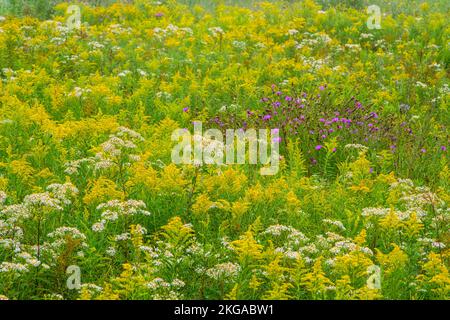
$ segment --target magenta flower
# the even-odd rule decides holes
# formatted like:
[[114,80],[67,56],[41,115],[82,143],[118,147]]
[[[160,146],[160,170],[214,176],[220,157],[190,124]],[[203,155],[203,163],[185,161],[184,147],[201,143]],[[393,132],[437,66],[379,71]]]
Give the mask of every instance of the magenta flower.
[[184,107],[183,110],[183,112],[188,112],[189,111],[189,107]]
[[282,137],[276,137],[278,138],[274,138],[271,140],[275,143],[280,143],[282,139],[280,138]]
[[315,150],[320,150],[324,147],[321,145],[317,145],[315,148]]
[[441,151],[445,152],[447,149],[445,146],[442,146],[440,147]]

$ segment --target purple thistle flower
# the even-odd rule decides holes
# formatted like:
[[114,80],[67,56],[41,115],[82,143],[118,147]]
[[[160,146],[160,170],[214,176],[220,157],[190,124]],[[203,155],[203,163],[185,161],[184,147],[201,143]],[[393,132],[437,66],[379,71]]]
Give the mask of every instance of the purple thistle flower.
[[315,148],[315,150],[320,150],[324,147],[321,145],[317,145]]
[[275,143],[280,143],[282,139],[281,137],[275,137],[277,138],[273,138],[272,141]]

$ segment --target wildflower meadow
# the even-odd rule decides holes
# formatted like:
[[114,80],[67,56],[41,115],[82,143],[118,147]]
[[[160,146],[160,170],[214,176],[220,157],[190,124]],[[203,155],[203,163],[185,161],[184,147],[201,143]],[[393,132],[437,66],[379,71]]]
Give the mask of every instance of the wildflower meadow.
[[177,0],[82,1],[0,0],[0,300],[372,300],[448,300],[450,296],[450,219],[449,2],[444,0],[301,0],[297,1]]

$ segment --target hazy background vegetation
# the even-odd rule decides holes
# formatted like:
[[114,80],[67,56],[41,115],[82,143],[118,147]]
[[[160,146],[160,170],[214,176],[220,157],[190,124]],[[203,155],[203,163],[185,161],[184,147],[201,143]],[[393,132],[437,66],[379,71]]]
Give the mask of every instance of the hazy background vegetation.
[[[256,6],[260,2],[267,2],[288,3],[301,2],[298,0],[280,0],[272,1],[250,0],[162,0],[158,1],[150,0],[86,0],[78,1],[56,0],[0,0],[0,14],[5,15],[13,15],[18,16],[29,15],[44,19],[51,18],[54,13],[53,7],[60,2],[77,3],[87,4],[93,6],[106,6],[115,3],[134,3],[138,2],[155,3],[161,3],[176,2],[185,4],[191,6],[200,5],[210,10],[214,10],[214,8],[221,4],[232,5],[238,5],[248,7]],[[429,1],[423,0],[400,0],[396,1],[380,0],[316,0],[315,2],[321,5],[325,9],[331,7],[347,7],[362,8],[371,5],[379,5],[384,13],[390,13],[394,15],[403,13],[408,14],[413,14],[419,11],[419,6],[421,3],[428,2],[431,11],[444,11],[448,12],[450,8],[450,1],[444,0],[433,0]]]

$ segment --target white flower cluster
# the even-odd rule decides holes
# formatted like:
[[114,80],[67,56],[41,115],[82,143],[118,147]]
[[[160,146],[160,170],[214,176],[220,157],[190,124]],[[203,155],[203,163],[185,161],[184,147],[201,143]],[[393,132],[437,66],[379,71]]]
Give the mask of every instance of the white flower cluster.
[[[103,203],[97,206],[97,210],[102,211],[101,216],[102,219],[96,223],[92,226],[92,230],[96,232],[100,232],[104,230],[107,222],[110,221],[115,221],[119,219],[119,217],[126,216],[141,215],[148,216],[152,213],[146,210],[146,205],[143,201],[139,200],[130,200],[124,201],[116,200],[112,200],[105,203]],[[146,232],[144,228],[142,228],[142,232]]]
[[321,220],[325,223],[330,224],[335,226],[343,231],[347,230],[346,229],[342,222],[338,220],[325,219]]
[[212,34],[213,37],[218,37],[219,35],[223,35],[224,33],[223,29],[220,27],[212,27],[207,30]]
[[265,231],[261,233],[262,235],[267,234],[274,236],[280,236],[283,232],[287,232],[287,237],[289,240],[293,240],[296,244],[300,241],[308,241],[309,239],[301,232],[294,228],[290,226],[286,226],[277,224],[279,225],[273,225],[268,227]]
[[66,168],[64,172],[67,174],[71,175],[77,173],[83,164],[90,165],[95,165],[95,158],[91,157],[93,158],[85,158],[77,160],[67,162],[65,165]]
[[125,241],[131,239],[131,237],[130,233],[126,232],[127,233],[124,233],[117,235],[114,237],[114,241],[118,242],[121,241]]
[[153,33],[156,38],[160,40],[161,40],[168,36],[175,35],[181,36],[188,35],[192,35],[193,33],[192,29],[188,27],[183,27],[181,28],[175,25],[171,24],[170,24],[165,28],[160,28],[158,27],[153,29]]
[[363,151],[367,151],[369,149],[368,147],[361,144],[348,144],[343,147],[346,149],[351,149],[351,148]]
[[47,187],[48,191],[40,193],[36,193],[25,196],[24,200],[22,205],[14,205],[6,207],[2,212],[11,213],[12,210],[17,210],[15,216],[19,216],[24,217],[28,216],[27,209],[31,209],[39,207],[44,207],[55,210],[59,211],[63,210],[63,207],[71,204],[72,202],[71,198],[72,198],[78,194],[78,189],[71,183],[66,183],[62,184],[52,184]]
[[343,252],[348,252],[357,250],[357,245],[349,240],[342,240],[344,241],[339,241],[335,243],[334,247],[330,249],[330,252],[336,255],[337,255]]
[[238,41],[236,40],[232,42],[233,47],[240,50],[244,50],[245,49],[247,45],[245,41]]
[[23,204],[27,207],[45,207],[60,211],[64,209],[63,208],[59,199],[53,198],[49,192],[44,192],[42,193],[37,193],[28,195],[24,197]]
[[349,44],[345,44],[345,48],[350,50],[352,52],[356,53],[360,51],[361,51],[361,46],[358,44],[353,44],[347,43]]
[[281,232],[290,232],[295,229],[289,226],[279,225],[271,225],[273,226],[269,226],[262,234],[269,234],[273,236],[279,236],[283,233]]
[[[444,203],[436,194],[429,191],[419,193],[415,194],[410,194],[406,195],[401,198],[400,197],[400,201],[405,203],[405,205],[409,208],[423,208],[423,207],[431,204],[437,206],[444,205]],[[418,191],[417,188],[416,191]]]
[[126,34],[131,34],[133,30],[133,28],[129,27],[124,27],[120,24],[111,24],[108,29],[111,33],[116,34],[116,35],[125,33]]
[[401,191],[410,191],[414,186],[414,184],[412,180],[408,179],[403,179],[399,178],[398,180],[392,183],[391,182],[390,189],[391,190],[399,188],[400,188]]
[[142,135],[128,128],[121,126],[115,134],[110,135],[109,139],[100,145],[101,149],[94,157],[89,157],[67,162],[65,165],[65,173],[72,175],[77,173],[83,164],[85,164],[89,167],[93,168],[96,171],[113,167],[119,162],[124,161],[124,166],[130,166],[132,162],[136,162],[140,160],[139,156],[135,154],[131,154],[131,151],[137,148],[136,142],[137,143],[145,140]]
[[[21,252],[16,257],[16,258],[25,260],[25,265],[28,265],[33,267],[37,267],[41,265],[41,261],[38,260],[38,259],[27,252]],[[43,266],[47,269],[48,269],[48,265]]]
[[272,237],[279,237],[278,241],[282,243],[282,246],[275,249],[275,251],[282,254],[288,258],[293,259],[297,259],[302,256],[300,251],[298,248],[300,244],[304,245],[306,243],[310,240],[301,232],[294,228],[290,226],[280,225],[279,224],[270,226],[265,230],[260,235],[271,235],[272,240],[276,240]]
[[[301,49],[305,47],[312,48],[326,44],[330,43],[332,40],[327,34],[323,33],[316,33],[304,32],[303,35],[304,37],[300,43],[296,42],[296,49]],[[295,29],[287,31],[289,35],[294,35],[299,32]]]
[[80,289],[84,289],[88,291],[91,295],[99,293],[103,291],[103,287],[97,285],[92,283],[82,283]]
[[161,288],[165,288],[176,287],[180,288],[185,286],[185,283],[181,280],[176,278],[170,283],[161,278],[156,278],[146,284],[147,287],[153,290],[156,290]]
[[77,229],[72,227],[60,227],[47,235],[50,238],[65,238],[69,236],[73,239],[75,239],[86,240],[86,236]]
[[75,87],[73,91],[69,93],[68,94],[69,97],[74,97],[79,98],[83,97],[86,93],[88,93],[92,92],[92,90],[88,88],[86,89],[78,87]]
[[195,134],[193,137],[194,143],[201,143],[203,149],[204,155],[204,159],[205,163],[214,163],[214,160],[217,156],[217,158],[222,159],[224,156],[225,144],[221,141],[213,139],[211,139],[202,135]]
[[4,191],[0,191],[0,207],[5,203],[7,198],[7,195]]
[[24,264],[7,262],[2,262],[0,265],[0,273],[3,272],[27,272],[29,271],[27,267]]
[[207,270],[206,269],[206,274],[210,277],[216,280],[227,280],[229,281],[237,277],[241,269],[240,265],[235,263],[227,262],[228,263],[223,263],[215,265],[214,267]]
[[361,215],[365,217],[376,216],[383,216],[387,215],[390,211],[392,209],[388,208],[382,208],[370,207],[366,207],[368,208],[363,208],[362,213]]
[[71,183],[66,183],[62,184],[54,183],[56,184],[52,184],[47,187],[47,191],[51,192],[54,198],[58,199],[61,203],[65,205],[69,205],[73,203],[72,202],[71,198],[75,197],[79,192],[79,190]]
[[305,252],[311,254],[315,254],[319,252],[319,251],[314,243],[312,243],[310,244],[302,247],[297,250],[301,253]]
[[131,74],[131,71],[127,70],[124,70],[118,74],[118,77],[124,78],[125,77],[130,74]]

